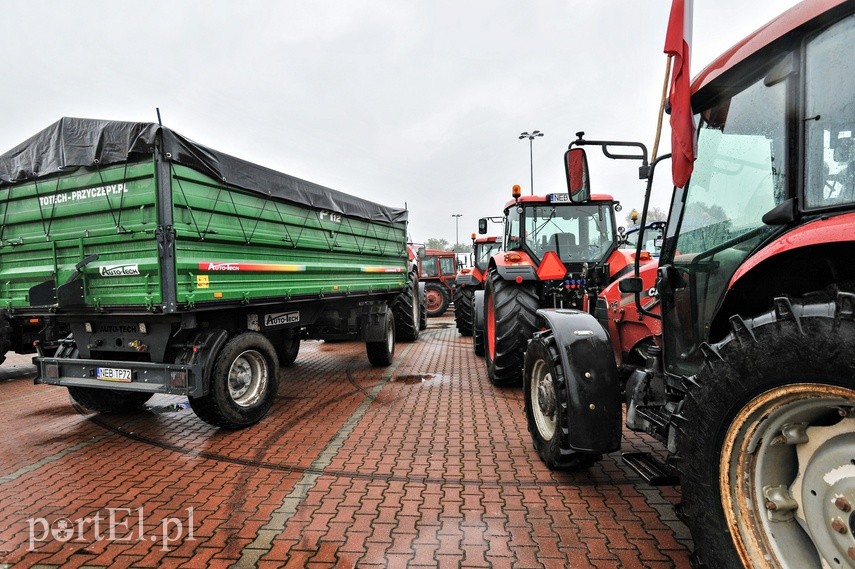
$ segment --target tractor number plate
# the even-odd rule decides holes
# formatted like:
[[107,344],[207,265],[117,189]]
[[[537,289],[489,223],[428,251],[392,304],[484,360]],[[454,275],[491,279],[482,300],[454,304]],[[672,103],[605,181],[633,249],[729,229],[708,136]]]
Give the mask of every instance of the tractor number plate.
[[131,369],[98,367],[96,370],[96,378],[100,380],[122,382],[132,382]]
[[549,195],[549,199],[550,203],[570,203],[570,195],[565,193],[554,193]]

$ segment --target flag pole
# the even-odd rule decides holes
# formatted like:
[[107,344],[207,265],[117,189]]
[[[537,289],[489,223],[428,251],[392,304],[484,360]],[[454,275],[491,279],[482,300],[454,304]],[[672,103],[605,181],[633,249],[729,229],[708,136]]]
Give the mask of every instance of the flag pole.
[[671,67],[673,55],[669,54],[666,61],[666,70],[658,116],[657,126],[655,138],[652,151],[652,157],[651,162],[656,161],[661,134],[664,113],[669,83]]

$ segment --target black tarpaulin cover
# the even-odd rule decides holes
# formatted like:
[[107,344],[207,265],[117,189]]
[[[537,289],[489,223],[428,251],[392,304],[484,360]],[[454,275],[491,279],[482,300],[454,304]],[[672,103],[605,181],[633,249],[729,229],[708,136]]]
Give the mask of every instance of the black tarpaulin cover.
[[154,123],[140,123],[65,117],[0,156],[0,187],[46,177],[81,167],[105,166],[123,162],[154,153],[157,134],[162,133],[164,154],[171,156],[169,160],[195,169],[230,185],[267,196],[271,196],[299,204],[374,221],[397,222],[407,221],[407,209],[387,207],[245,161],[198,144],[167,128]]

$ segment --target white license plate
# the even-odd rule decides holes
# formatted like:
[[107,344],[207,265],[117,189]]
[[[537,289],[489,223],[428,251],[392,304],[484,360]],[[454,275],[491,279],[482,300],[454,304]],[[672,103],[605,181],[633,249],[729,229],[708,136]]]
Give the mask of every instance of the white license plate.
[[98,367],[96,370],[96,378],[100,380],[123,382],[132,382],[131,369]]

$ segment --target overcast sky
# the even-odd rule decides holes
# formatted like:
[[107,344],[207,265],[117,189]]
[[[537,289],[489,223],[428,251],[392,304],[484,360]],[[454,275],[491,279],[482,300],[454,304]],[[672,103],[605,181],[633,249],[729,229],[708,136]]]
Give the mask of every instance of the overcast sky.
[[[460,213],[459,238],[464,243],[482,216],[499,215],[514,183],[530,191],[529,141],[517,139],[521,131],[542,130],[546,135],[533,142],[534,188],[537,194],[566,190],[561,156],[577,130],[585,130],[587,138],[632,139],[652,146],[665,66],[662,50],[671,0],[649,0],[311,1],[154,1],[120,2],[9,0],[3,3],[4,28],[0,38],[4,77],[0,91],[0,152],[4,152],[63,116],[155,122],[158,106],[165,124],[202,145],[386,205],[410,207],[410,235],[418,242],[433,236],[455,240],[455,214]],[[721,52],[795,2],[789,0],[695,0],[692,76]],[[591,158],[591,176],[594,192],[613,194],[626,208],[641,207],[643,187],[634,175],[636,165]],[[670,151],[667,130],[661,154]]]

